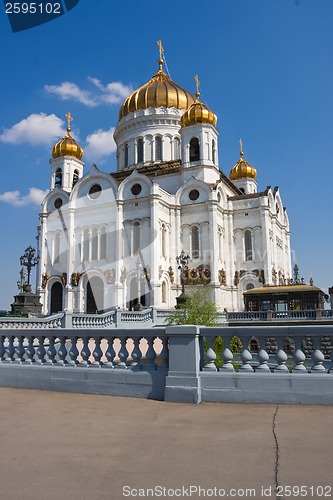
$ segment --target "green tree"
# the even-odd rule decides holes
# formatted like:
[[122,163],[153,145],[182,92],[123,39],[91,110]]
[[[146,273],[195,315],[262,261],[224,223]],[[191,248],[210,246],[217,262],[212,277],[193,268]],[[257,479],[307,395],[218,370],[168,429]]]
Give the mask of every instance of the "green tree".
[[177,309],[167,318],[166,322],[167,326],[188,324],[204,326],[217,326],[219,323],[219,317],[215,305],[208,297],[207,291],[203,289],[196,289],[191,294],[187,295],[184,302],[180,305],[179,309]]
[[[185,300],[178,309],[175,310],[166,320],[167,326],[178,325],[183,325],[187,324],[205,326],[217,326],[220,324],[219,317],[216,306],[208,297],[207,290],[203,289],[196,289],[191,294],[187,295]],[[218,336],[214,339],[213,348],[216,355],[215,365],[220,368],[223,363],[223,359],[222,355],[224,348],[224,342],[222,338]],[[232,337],[230,340],[230,350],[235,354],[240,353],[243,347],[241,340],[237,337]],[[208,350],[208,345],[206,339],[204,339],[204,352]]]

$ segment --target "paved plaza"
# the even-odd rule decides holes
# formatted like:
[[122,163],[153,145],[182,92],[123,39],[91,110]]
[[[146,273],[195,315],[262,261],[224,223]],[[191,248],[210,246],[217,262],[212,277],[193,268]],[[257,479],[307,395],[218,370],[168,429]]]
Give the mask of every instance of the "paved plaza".
[[333,406],[317,406],[206,404],[194,405],[159,402],[150,400],[0,388],[1,451],[0,460],[0,500],[112,499],[133,498],[176,498],[221,498],[223,494],[232,498],[288,498],[275,495],[275,484],[304,487],[303,492],[289,498],[333,497],[333,429]]

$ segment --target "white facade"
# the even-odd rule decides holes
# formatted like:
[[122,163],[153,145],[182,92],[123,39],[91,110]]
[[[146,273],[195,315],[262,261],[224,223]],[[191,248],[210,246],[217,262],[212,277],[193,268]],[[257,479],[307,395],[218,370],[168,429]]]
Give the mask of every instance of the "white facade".
[[[180,121],[184,108],[159,106],[135,110],[120,119],[114,135],[117,146],[117,172],[103,173],[95,165],[83,176],[83,161],[70,155],[51,159],[51,177],[50,190],[43,202],[40,216],[38,286],[45,315],[60,310],[80,312],[93,312],[115,307],[132,309],[140,295],[142,305],[163,308],[173,308],[181,291],[180,279],[176,258],[183,250],[190,256],[187,285],[206,287],[219,310],[240,310],[244,309],[242,293],[247,289],[268,284],[280,284],[291,277],[289,221],[278,188],[258,192],[255,178],[242,178],[232,181],[218,168],[218,133],[213,123],[195,123],[189,126],[181,126]],[[55,181],[56,172],[62,170],[59,183]]]

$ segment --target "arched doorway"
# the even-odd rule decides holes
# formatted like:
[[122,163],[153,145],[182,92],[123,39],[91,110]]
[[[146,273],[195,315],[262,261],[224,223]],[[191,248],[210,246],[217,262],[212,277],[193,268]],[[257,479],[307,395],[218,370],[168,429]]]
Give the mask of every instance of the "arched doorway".
[[89,279],[88,280],[86,288],[86,313],[90,314],[94,314],[100,312],[104,309],[104,287],[102,279],[96,276],[94,276]]
[[[130,282],[129,291],[129,299],[127,303],[127,308],[130,310],[134,310],[139,301],[138,298],[139,293],[138,290],[138,282],[136,277],[133,277]],[[141,279],[140,293],[141,291],[140,302],[141,306],[146,307],[150,306],[150,292],[147,283],[146,279]]]
[[61,283],[60,282],[56,282],[52,285],[51,289],[51,293],[50,310],[51,314],[56,313],[57,313],[63,310],[63,287]]

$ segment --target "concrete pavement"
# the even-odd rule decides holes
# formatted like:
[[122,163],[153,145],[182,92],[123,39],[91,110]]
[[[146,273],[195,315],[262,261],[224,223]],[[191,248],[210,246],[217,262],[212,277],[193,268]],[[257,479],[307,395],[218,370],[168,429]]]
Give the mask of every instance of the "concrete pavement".
[[[309,498],[333,498],[333,407],[315,406],[211,404],[191,405],[160,402],[149,400],[0,388],[0,500],[108,499],[141,498],[221,498]],[[288,495],[288,488],[276,497],[275,482],[283,486],[303,486],[303,490],[294,489],[293,496]]]

